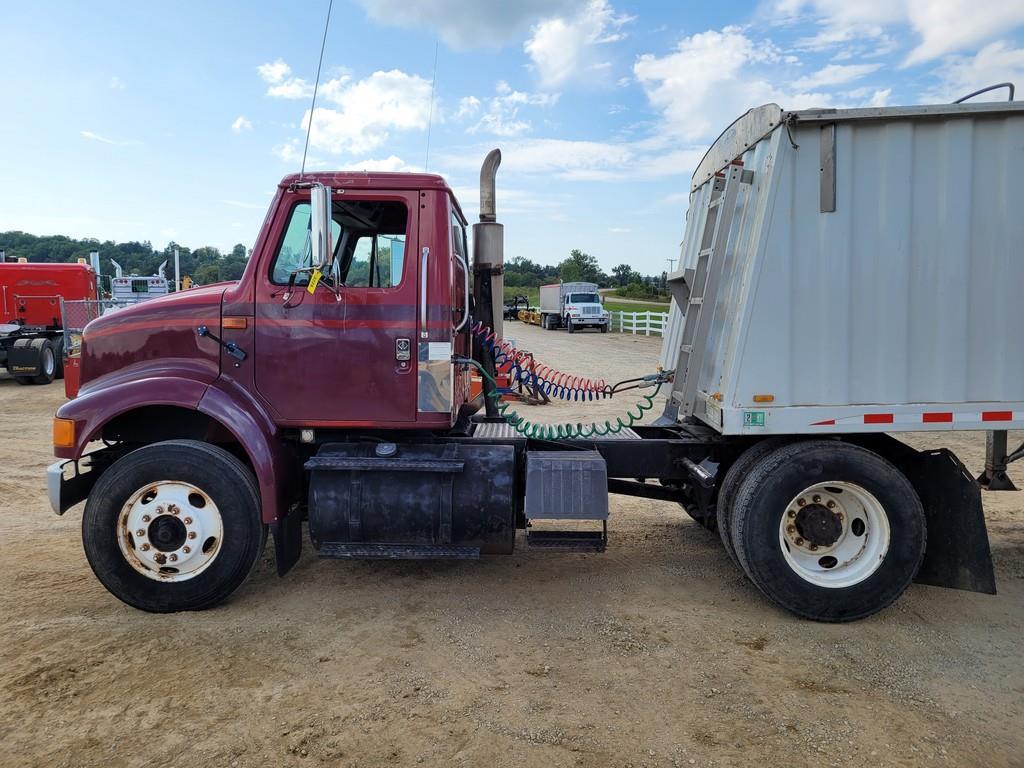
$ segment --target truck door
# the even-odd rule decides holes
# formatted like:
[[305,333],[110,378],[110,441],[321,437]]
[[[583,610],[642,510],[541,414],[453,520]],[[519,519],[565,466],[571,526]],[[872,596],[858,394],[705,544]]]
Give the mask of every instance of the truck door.
[[273,406],[282,422],[289,425],[356,426],[402,426],[416,421],[416,381],[415,342],[417,293],[415,257],[418,208],[416,192],[366,192],[348,189],[333,198],[335,261],[311,294],[308,290],[309,272],[299,270],[309,265],[310,196],[294,193],[287,221],[267,267],[257,276],[255,381],[258,392]]

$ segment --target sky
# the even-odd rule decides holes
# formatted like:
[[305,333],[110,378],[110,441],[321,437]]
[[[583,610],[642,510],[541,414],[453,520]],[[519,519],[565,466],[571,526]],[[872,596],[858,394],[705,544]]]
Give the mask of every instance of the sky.
[[[691,172],[720,131],[748,108],[773,101],[787,109],[944,103],[985,85],[1010,79],[1024,89],[1024,3],[1020,0],[723,0],[713,3],[612,0],[334,0],[307,162],[309,169],[421,171],[441,173],[451,184],[471,221],[477,220],[479,165],[489,148],[502,148],[496,204],[506,232],[506,256],[557,264],[575,247],[594,255],[605,269],[624,262],[644,273],[659,274],[679,251]],[[299,169],[328,0],[151,3],[53,0],[44,6],[0,0],[0,185],[0,230],[187,245],[253,245],[278,180]]]

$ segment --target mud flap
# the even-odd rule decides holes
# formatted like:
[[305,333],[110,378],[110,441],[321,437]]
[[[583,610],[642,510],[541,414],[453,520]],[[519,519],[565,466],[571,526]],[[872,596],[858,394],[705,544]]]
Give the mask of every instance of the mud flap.
[[915,487],[924,507],[927,524],[927,550],[916,581],[925,584],[991,594],[996,594],[995,579],[982,505],[979,485],[955,455],[946,449],[919,452],[903,469]]
[[300,558],[302,546],[302,520],[297,510],[292,510],[269,526],[274,539],[276,566],[279,577],[284,577]]

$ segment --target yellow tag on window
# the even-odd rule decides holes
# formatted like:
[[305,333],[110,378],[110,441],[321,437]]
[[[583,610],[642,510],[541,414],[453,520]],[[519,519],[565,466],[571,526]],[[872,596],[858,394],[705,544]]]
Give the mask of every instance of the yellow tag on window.
[[309,294],[313,294],[322,276],[320,269],[315,269],[311,275],[307,287],[307,291]]

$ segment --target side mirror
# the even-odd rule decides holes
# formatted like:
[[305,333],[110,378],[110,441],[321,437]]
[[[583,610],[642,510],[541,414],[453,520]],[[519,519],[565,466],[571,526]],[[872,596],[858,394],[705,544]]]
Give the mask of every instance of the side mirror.
[[311,213],[310,230],[313,264],[323,270],[331,266],[333,260],[331,188],[316,183],[311,189]]

